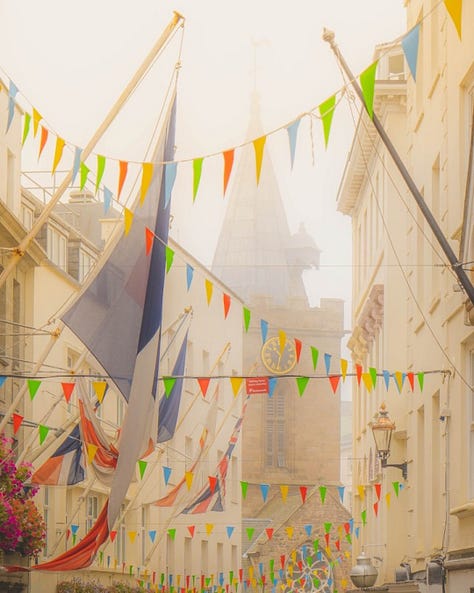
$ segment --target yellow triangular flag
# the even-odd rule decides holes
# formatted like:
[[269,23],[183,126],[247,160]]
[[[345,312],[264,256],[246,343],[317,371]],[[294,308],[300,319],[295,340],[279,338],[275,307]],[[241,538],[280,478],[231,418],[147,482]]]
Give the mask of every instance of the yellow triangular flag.
[[34,108],[33,109],[33,133],[35,138],[36,136],[38,131],[39,123],[42,119],[42,117],[40,113]]
[[101,403],[102,403],[105,393],[107,387],[107,383],[104,381],[95,381],[91,383],[93,384],[92,385],[95,393],[100,404]]
[[63,151],[65,144],[65,143],[64,139],[63,139],[58,136],[56,140],[55,151],[53,163],[52,172],[54,174],[57,167],[62,157]]
[[280,351],[280,355],[282,354],[285,348],[286,342],[286,333],[282,330],[280,330],[279,333],[279,339]]
[[205,282],[205,287],[206,293],[207,303],[209,306],[212,298],[213,288],[213,284],[210,280],[206,279]]
[[341,359],[340,361],[340,365],[342,377],[343,381],[345,381],[347,373],[348,365],[348,361],[345,359]]
[[391,493],[390,492],[385,495],[386,503],[388,508],[390,507],[391,495]]
[[144,201],[153,176],[153,163],[142,163],[142,178],[140,196],[140,204],[143,204]]
[[234,397],[237,396],[243,381],[243,378],[239,377],[230,377],[230,380]]
[[92,464],[98,449],[98,446],[95,445],[91,443],[87,443],[87,452],[88,464]]
[[130,531],[128,532],[129,538],[131,543],[134,543],[135,540],[137,535],[137,531],[133,530],[135,531]]
[[293,550],[291,554],[291,558],[294,564],[296,562],[297,554],[296,550]]
[[370,373],[362,373],[362,378],[365,386],[368,391],[371,392],[373,387],[372,377],[371,377]]
[[266,140],[266,136],[263,136],[253,141],[254,148],[255,152],[256,168],[256,174],[257,186],[259,183],[260,177],[262,164],[264,147]]
[[365,488],[363,485],[359,485],[358,487],[357,485],[358,494],[362,501],[365,497]]
[[396,371],[394,374],[395,378],[399,391],[401,391],[403,386],[403,373],[399,371]]
[[294,528],[290,526],[289,526],[285,528],[289,539],[292,539],[294,531]]
[[287,498],[289,489],[289,486],[287,485],[280,485],[280,489],[283,502],[285,502]]
[[206,523],[206,531],[207,535],[210,535],[212,532],[214,528],[214,524],[210,523]]
[[450,15],[456,28],[459,37],[461,40],[462,18],[462,0],[444,0],[444,3],[448,12]]
[[129,232],[133,221],[133,217],[134,215],[132,211],[125,207],[124,210],[124,219],[125,231],[125,235],[128,235]]
[[192,485],[194,475],[192,471],[186,471],[185,474],[185,479],[188,490],[190,490]]

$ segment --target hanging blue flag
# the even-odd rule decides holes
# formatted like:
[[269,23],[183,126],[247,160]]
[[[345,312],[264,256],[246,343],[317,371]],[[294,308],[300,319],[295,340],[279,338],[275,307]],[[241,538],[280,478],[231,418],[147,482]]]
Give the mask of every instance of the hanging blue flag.
[[293,167],[296,147],[297,133],[299,125],[301,120],[299,119],[286,127],[288,133],[290,148],[291,169]]
[[308,524],[304,526],[305,531],[309,538],[311,536],[312,530],[312,525],[310,524]]
[[389,388],[390,375],[390,372],[386,370],[383,370],[382,374],[383,374],[384,381],[386,388],[387,392]]
[[419,39],[420,23],[419,23],[409,31],[403,38],[401,43],[409,68],[414,80],[416,81],[417,65],[418,51],[419,43]]
[[112,195],[113,195],[110,189],[105,186],[104,186],[103,190],[104,198],[104,213],[107,213],[110,208],[112,200]]
[[194,269],[191,265],[187,264],[186,265],[186,276],[187,286],[187,290],[189,290],[192,283],[194,271]]
[[9,89],[8,96],[9,94],[8,113],[8,118],[6,131],[8,132],[10,126],[14,117],[15,99],[18,90],[15,84],[11,80],[9,84]]
[[269,380],[269,397],[272,398],[276,386],[277,380],[277,378],[275,377],[270,377]]
[[167,485],[169,481],[170,476],[172,471],[170,467],[163,466],[163,470],[165,485]]
[[360,527],[356,527],[354,531],[355,533],[356,538],[359,538]]
[[0,387],[2,387],[5,382],[7,378],[6,376],[0,376]]
[[156,530],[150,530],[149,532],[149,536],[152,543],[154,543],[156,536]]
[[343,502],[344,496],[345,487],[343,486],[338,486],[338,491],[341,503]]
[[353,533],[354,525],[354,520],[352,517],[349,521],[350,529],[350,533]]
[[270,484],[260,484],[260,486],[262,497],[264,502],[266,502],[270,486],[268,485]]
[[261,320],[260,322],[261,328],[262,342],[265,342],[267,337],[268,329],[268,322],[262,319]]
[[226,529],[228,538],[230,538],[232,536],[234,529],[234,527],[232,526],[227,526]]
[[330,370],[332,354],[325,353],[324,356],[325,366],[327,376],[328,375],[330,374]]

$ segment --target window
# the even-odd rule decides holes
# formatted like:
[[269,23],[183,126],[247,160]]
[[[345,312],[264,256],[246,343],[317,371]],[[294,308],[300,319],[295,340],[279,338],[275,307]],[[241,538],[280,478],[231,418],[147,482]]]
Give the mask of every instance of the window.
[[48,225],[47,234],[47,254],[49,259],[56,265],[66,271],[66,261],[67,243],[66,236],[61,233],[50,225]]
[[91,270],[95,263],[95,257],[91,254],[83,249],[79,249],[79,261],[78,280],[81,284],[83,282]]
[[87,499],[86,515],[86,519],[87,531],[90,530],[97,519],[98,515],[98,496],[88,496]]
[[13,359],[12,364],[12,368],[18,370],[20,366],[20,342],[19,333],[21,318],[21,287],[19,282],[15,279],[13,279],[12,292],[13,292],[12,313],[12,318],[13,322],[12,329],[12,355]]
[[265,447],[265,466],[282,468],[286,467],[285,450],[285,393],[276,389],[273,397],[267,399],[266,418]]
[[184,564],[185,574],[192,574],[193,569],[192,554],[192,539],[189,537],[184,537]]
[[24,204],[22,204],[21,207],[21,220],[24,227],[28,230],[32,229],[34,218],[34,210]]

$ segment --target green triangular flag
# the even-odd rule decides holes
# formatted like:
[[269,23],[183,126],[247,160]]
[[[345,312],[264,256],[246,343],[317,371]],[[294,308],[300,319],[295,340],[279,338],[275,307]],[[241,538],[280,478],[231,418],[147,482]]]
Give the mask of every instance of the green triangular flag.
[[146,461],[142,460],[138,460],[138,464],[139,468],[140,478],[143,479],[143,476],[144,474],[148,463]]
[[269,562],[269,567],[271,572],[275,571],[274,570],[274,559],[270,559]]
[[168,536],[169,536],[171,540],[175,540],[176,530],[175,528],[171,528],[169,529],[168,530]]
[[336,98],[335,94],[328,99],[319,105],[319,110],[321,117],[323,126],[325,145],[326,148],[328,143],[331,125],[334,112]]
[[332,527],[332,523],[330,522],[326,522],[328,523],[324,523],[324,529],[326,534],[329,533]]
[[367,511],[365,510],[364,509],[361,513],[361,517],[363,525],[366,525],[367,523],[366,514],[367,516]]
[[176,378],[172,377],[163,377],[163,381],[165,390],[165,396],[168,398],[176,382]]
[[317,551],[318,553],[319,547],[319,539],[315,539],[313,543],[313,547],[316,553]]
[[299,395],[302,396],[304,392],[309,381],[309,377],[305,377],[301,376],[303,377],[297,377],[296,379],[298,387]]
[[320,585],[320,581],[317,577],[313,577],[313,583],[317,590],[318,588],[319,590]]
[[49,428],[45,426],[40,424],[39,427],[39,441],[41,445],[44,441],[50,429]]
[[420,373],[417,373],[418,382],[420,387],[420,391],[423,391],[424,381],[424,373],[422,372],[418,372]]
[[195,200],[199,186],[201,177],[202,169],[203,157],[193,159],[193,202]]
[[248,484],[249,483],[245,481],[241,481],[241,487],[242,495],[243,499],[245,499],[247,494]]
[[312,357],[313,365],[313,369],[316,370],[319,354],[319,350],[316,348],[312,346],[311,347]]
[[246,528],[246,531],[249,542],[252,539],[255,529],[256,528]]
[[399,493],[399,483],[400,482],[396,481],[392,483],[396,496],[398,497]]
[[233,582],[234,576],[234,572],[235,571],[231,570],[229,572],[229,583],[232,584]]
[[375,389],[376,385],[377,377],[377,372],[376,368],[370,366],[369,371],[372,381],[373,386]]
[[243,307],[244,324],[245,330],[247,333],[248,331],[249,325],[250,323],[251,313],[249,309],[245,307]]
[[166,247],[165,253],[166,261],[166,273],[168,273],[172,265],[174,256],[174,252],[167,244]]
[[30,399],[33,400],[41,384],[41,381],[37,380],[29,379],[27,383],[28,383],[29,395],[30,393]]
[[327,490],[328,489],[324,486],[320,486],[319,489],[320,497],[323,504],[324,504]]
[[102,155],[97,155],[97,173],[96,180],[95,193],[97,194],[98,189],[104,173],[105,169],[106,160],[104,156]]
[[352,540],[350,532],[349,534],[346,534],[346,539],[350,545],[351,543],[352,545]]
[[89,175],[90,170],[85,163],[81,162],[80,165],[80,190],[82,191],[87,181],[88,173]]
[[365,104],[368,113],[371,119],[373,116],[373,106],[374,96],[375,80],[376,72],[378,61],[376,61],[360,74],[360,82]]
[[24,117],[24,124],[22,140],[22,144],[23,146],[25,142],[29,132],[31,120],[31,115],[27,112],[25,112]]

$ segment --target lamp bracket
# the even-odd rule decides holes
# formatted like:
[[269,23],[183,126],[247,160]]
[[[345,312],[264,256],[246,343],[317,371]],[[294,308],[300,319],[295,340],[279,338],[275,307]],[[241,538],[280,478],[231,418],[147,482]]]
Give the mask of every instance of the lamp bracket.
[[391,464],[387,463],[387,459],[382,457],[381,460],[381,464],[382,468],[391,467],[397,468],[401,470],[402,472],[403,479],[407,480],[407,463],[406,461],[400,464]]

